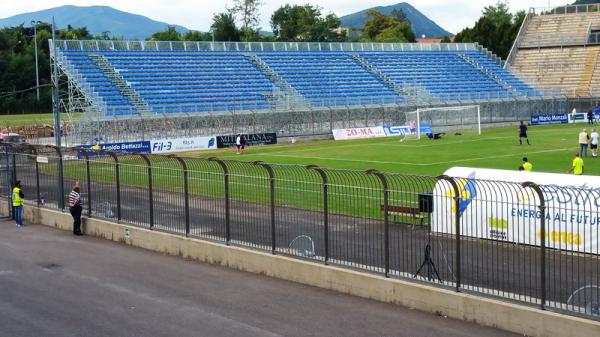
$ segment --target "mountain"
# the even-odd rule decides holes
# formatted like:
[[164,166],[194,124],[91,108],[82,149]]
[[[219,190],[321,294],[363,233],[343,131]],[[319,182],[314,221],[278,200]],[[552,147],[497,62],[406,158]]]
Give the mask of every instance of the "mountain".
[[[91,34],[97,35],[103,32],[109,31],[111,36],[121,37],[122,36],[129,39],[143,39],[150,36],[156,32],[165,30],[169,24],[153,20],[143,16],[117,10],[111,7],[105,6],[90,6],[88,7],[80,6],[67,5],[29,13],[25,13],[2,19],[0,19],[0,27],[15,26],[23,24],[28,27],[33,19],[49,23],[52,23],[52,16],[55,17],[57,28],[65,28],[69,25],[76,27],[87,27]],[[175,26],[179,32],[184,33],[188,31],[187,27]]]
[[[416,37],[419,38],[423,35],[430,38],[435,37],[451,36],[453,35],[428,18],[408,3],[403,2],[395,5],[385,6],[381,6],[370,8],[381,12],[388,15],[395,9],[401,9],[405,14],[407,18],[411,23]],[[367,14],[368,9],[366,9],[361,11],[341,17],[341,27],[363,28],[363,22],[369,18]]]

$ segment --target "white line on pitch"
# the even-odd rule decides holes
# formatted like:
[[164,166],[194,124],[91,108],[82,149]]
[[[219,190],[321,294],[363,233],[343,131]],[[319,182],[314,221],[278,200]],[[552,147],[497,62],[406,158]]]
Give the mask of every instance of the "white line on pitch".
[[[306,159],[323,160],[333,161],[350,162],[372,163],[381,164],[396,164],[401,165],[424,166],[430,166],[444,164],[449,164],[453,163],[474,161],[488,159],[511,157],[519,157],[523,155],[519,154],[516,154],[512,154],[478,157],[474,157],[466,159],[462,159],[447,161],[428,163],[418,163],[402,162],[388,161],[366,160],[335,158],[324,157],[308,156],[302,156],[279,154],[260,154],[263,156],[267,156],[282,157]],[[531,152],[527,154],[534,154],[558,152],[570,150],[573,148],[563,148],[561,149],[543,150]]]
[[[516,154],[512,153],[514,154],[498,155],[482,157],[474,157],[466,159],[461,159],[448,161],[438,162],[427,164],[430,165],[447,164],[461,162],[466,162],[487,159],[501,158],[512,157],[521,157],[523,154]],[[549,153],[556,152],[560,152],[574,149],[571,147],[569,148],[555,149],[547,150],[543,150],[531,152],[527,152],[528,155],[533,154]]]
[[407,165],[426,166],[430,164],[409,163],[407,162],[393,162],[389,161],[367,160],[348,159],[336,158],[323,157],[307,156],[298,156],[294,155],[276,154],[260,154],[263,156],[285,157],[292,158],[308,159],[323,160],[333,161],[352,162],[376,163],[381,164],[398,164]]

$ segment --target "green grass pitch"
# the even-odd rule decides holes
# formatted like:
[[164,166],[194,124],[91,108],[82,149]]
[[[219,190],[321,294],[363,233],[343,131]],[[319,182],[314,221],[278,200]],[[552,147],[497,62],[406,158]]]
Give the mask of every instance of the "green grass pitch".
[[[347,141],[311,141],[271,146],[250,146],[244,155],[236,155],[235,149],[191,152],[177,154],[188,157],[216,157],[227,159],[301,165],[314,164],[327,168],[365,170],[373,168],[385,172],[435,176],[454,166],[461,166],[517,170],[523,156],[528,156],[534,167],[534,171],[565,173],[570,167],[573,156],[578,150],[578,132],[587,125],[573,125],[543,126],[529,127],[531,145],[519,145],[517,127],[485,129],[481,137],[470,131],[460,136],[449,134],[440,140],[407,140],[401,143],[397,137]],[[336,196],[330,200],[330,209],[333,213],[357,216],[381,217],[380,198],[364,196],[376,193],[372,189],[378,185],[364,179],[359,181],[344,178],[335,180],[329,191]],[[320,209],[321,179],[316,175],[303,174],[300,178],[295,176],[295,170],[281,170],[276,172],[279,179],[276,185],[277,204],[292,206],[304,209]],[[268,204],[270,199],[267,172],[260,169],[252,170],[252,165],[230,165],[231,199]],[[222,169],[215,163],[190,161],[188,176],[191,194],[213,197],[223,197]],[[181,192],[183,177],[179,164],[175,160],[160,156],[154,159],[152,165],[154,190]],[[123,186],[140,187],[145,188],[148,184],[145,163],[137,155],[120,158],[120,181]],[[112,184],[116,181],[115,169],[113,159],[104,157],[90,161],[90,173],[94,181]],[[69,179],[85,179],[86,168],[82,161],[65,161],[64,176]],[[416,194],[395,189],[390,195],[390,202],[397,204],[416,203]],[[600,159],[589,156],[585,160],[586,174],[600,175]],[[41,170],[47,174],[56,175],[56,164],[41,165]],[[425,179],[423,184],[415,188],[426,191],[431,189],[435,179]]]
[[[17,127],[37,125],[45,125],[43,124],[53,125],[54,122],[52,113],[43,113],[41,114],[20,114],[4,115],[0,115],[0,128],[9,127]],[[75,119],[81,118],[81,113],[76,113],[71,116]],[[67,119],[66,114],[62,114],[61,119],[65,120]]]
[[[591,132],[590,126],[585,124],[568,124],[570,125],[529,126],[528,132],[531,145],[518,145],[518,126],[490,129],[483,129],[481,137],[471,130],[460,135],[448,134],[440,140],[431,140],[427,139],[399,141],[400,137],[392,137],[342,141],[310,141],[270,146],[249,146],[243,155],[236,155],[234,148],[228,149],[182,153],[179,155],[194,157],[213,157],[249,161],[259,160],[271,163],[294,164],[315,164],[327,168],[354,169],[358,170],[375,169],[385,172],[414,174],[434,176],[441,174],[450,167],[459,166],[516,170],[520,166],[522,157],[526,156],[534,166],[534,171],[543,172],[565,173],[569,170],[573,157],[579,151],[578,134],[585,127]],[[585,174],[600,175],[600,158],[592,158],[590,149],[585,160]]]

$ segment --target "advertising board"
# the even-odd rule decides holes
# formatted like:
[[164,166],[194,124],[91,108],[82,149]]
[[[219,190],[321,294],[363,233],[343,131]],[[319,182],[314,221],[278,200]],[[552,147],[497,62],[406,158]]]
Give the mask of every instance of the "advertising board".
[[[416,127],[404,126],[395,126],[385,125],[383,126],[386,136],[395,136],[408,135],[412,135],[416,134]],[[424,123],[420,125],[420,134],[427,134],[432,132],[432,128],[427,124]]]
[[386,137],[386,134],[382,126],[375,127],[352,128],[342,129],[332,129],[333,136],[335,140],[341,140],[360,139],[378,137]]
[[[439,181],[434,188],[434,208],[431,216],[432,232],[454,234],[456,212],[460,214],[460,233],[465,236],[539,246],[542,234],[541,227],[542,213],[546,223],[545,234],[546,247],[579,252],[599,254],[600,216],[600,177],[545,173],[454,167],[445,172],[445,175],[455,178],[459,188],[460,197],[458,211],[454,202],[454,192],[450,185],[443,181]],[[527,180],[541,185],[546,206],[543,214],[539,207],[541,201],[532,188],[525,188],[520,185]]]
[[[587,112],[585,113],[572,113],[568,115],[569,121],[569,123],[587,123],[588,121],[587,116]],[[595,112],[594,115],[594,121],[596,121],[596,122],[600,120],[600,112]]]
[[168,153],[186,151],[191,151],[215,149],[217,148],[216,140],[216,136],[206,136],[202,137],[194,137],[170,139],[162,139],[150,141],[151,149],[151,153]]
[[569,123],[569,115],[565,113],[563,114],[548,114],[536,115],[532,115],[531,118],[530,124],[533,125],[538,125],[561,124],[565,124]]
[[[257,133],[253,134],[243,134],[246,140],[246,145],[254,146],[255,145],[270,145],[277,144],[277,137],[276,133]],[[225,135],[221,136],[217,136],[217,148],[223,148],[233,147],[236,145],[236,141],[237,135]]]
[[[100,152],[105,151],[123,152],[130,153],[151,153],[150,141],[138,141],[136,142],[108,143],[100,144]],[[97,152],[93,151],[88,151],[88,156],[94,156],[101,155]],[[93,145],[82,145],[78,147],[92,150],[91,149]],[[81,155],[77,156],[81,158]]]

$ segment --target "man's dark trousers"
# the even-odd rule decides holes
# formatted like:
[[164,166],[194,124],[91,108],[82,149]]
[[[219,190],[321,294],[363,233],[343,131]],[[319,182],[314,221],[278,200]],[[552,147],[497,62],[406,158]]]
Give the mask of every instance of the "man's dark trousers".
[[75,206],[70,208],[70,212],[72,216],[74,221],[73,224],[73,234],[81,234],[81,223],[82,207],[80,206]]

